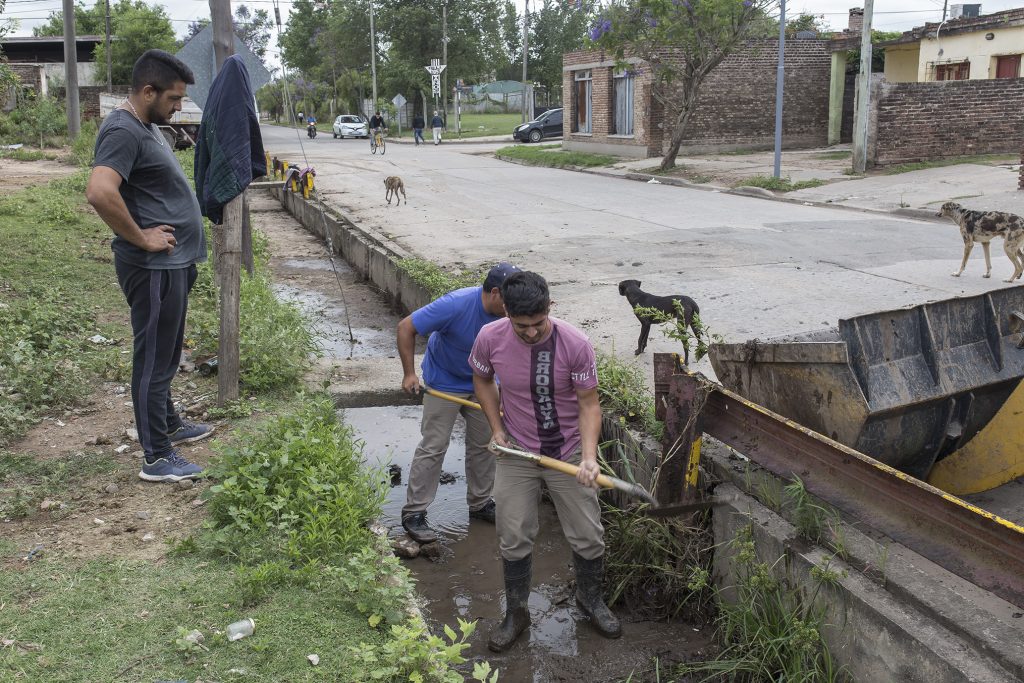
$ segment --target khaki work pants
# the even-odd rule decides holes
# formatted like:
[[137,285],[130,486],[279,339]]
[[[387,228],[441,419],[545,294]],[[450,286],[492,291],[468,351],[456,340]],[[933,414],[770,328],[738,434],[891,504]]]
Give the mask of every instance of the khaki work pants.
[[[491,497],[495,471],[495,457],[488,449],[492,432],[482,411],[424,393],[421,426],[421,440],[416,449],[410,469],[407,491],[407,501],[402,511],[402,517],[426,511],[435,498],[444,459],[456,418],[461,414],[466,424],[466,438],[465,469],[467,484],[467,502],[470,510],[478,510],[485,506]],[[460,399],[475,400],[472,394],[456,394]]]
[[[576,553],[588,561],[604,555],[603,528],[600,519],[600,508],[597,489],[581,486],[574,477],[553,470],[542,468],[523,458],[502,455],[498,456],[495,477],[496,526],[501,556],[508,561],[520,560],[532,553],[534,540],[539,530],[539,506],[542,481],[546,486],[554,503],[565,538]],[[568,461],[577,465],[581,462],[581,453],[578,449]]]

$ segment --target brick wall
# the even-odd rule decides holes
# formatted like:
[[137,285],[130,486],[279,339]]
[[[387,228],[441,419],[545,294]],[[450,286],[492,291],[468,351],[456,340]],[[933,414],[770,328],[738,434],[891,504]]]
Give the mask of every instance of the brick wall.
[[[778,41],[768,40],[748,43],[724,60],[703,83],[696,112],[690,121],[682,149],[691,151],[740,148],[771,147],[774,136],[775,85],[777,69]],[[614,152],[614,146],[626,146],[651,156],[662,154],[668,145],[674,113],[663,108],[653,95],[653,72],[649,66],[633,58],[630,68],[636,70],[634,93],[634,134],[630,139],[612,136],[612,82],[613,60],[603,51],[582,51],[564,54],[563,86],[565,113],[565,139],[570,147],[581,149],[599,146]],[[786,43],[786,86],[783,123],[784,146],[792,148],[827,144],[828,104],[831,65],[828,40],[794,40]],[[588,135],[571,132],[575,113],[573,96],[575,66],[592,72],[593,133]],[[682,59],[676,54],[666,50],[663,60]]]
[[32,88],[40,93],[42,86],[43,71],[39,64],[17,63],[8,63],[7,66],[11,69],[13,73],[19,77],[22,86]]
[[[103,92],[108,92],[107,86],[83,86],[79,88],[79,103],[82,119],[96,119],[100,118],[99,94]],[[129,86],[118,86],[114,85],[112,92],[119,95],[127,95],[129,90]],[[62,100],[65,98],[65,88],[62,86],[53,89],[52,95]]]
[[874,132],[875,164],[884,165],[963,155],[998,153],[1015,153],[1024,146],[1024,79],[995,79],[916,83],[880,83],[873,105],[877,112],[877,128]]

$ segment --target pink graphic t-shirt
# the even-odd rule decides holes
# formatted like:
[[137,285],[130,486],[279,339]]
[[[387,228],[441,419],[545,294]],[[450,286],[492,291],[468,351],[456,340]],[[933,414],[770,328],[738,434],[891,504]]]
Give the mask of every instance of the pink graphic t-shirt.
[[587,336],[569,324],[554,317],[548,317],[551,325],[547,336],[535,344],[528,344],[518,338],[508,318],[486,324],[479,333],[468,359],[474,373],[484,378],[498,377],[505,428],[509,435],[530,451],[565,461],[580,446],[579,409],[576,390],[594,389],[598,385],[595,353]]

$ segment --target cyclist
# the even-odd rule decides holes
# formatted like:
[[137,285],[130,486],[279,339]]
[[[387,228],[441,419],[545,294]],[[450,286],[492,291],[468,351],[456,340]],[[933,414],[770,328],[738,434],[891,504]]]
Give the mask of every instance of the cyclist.
[[382,135],[387,131],[386,124],[382,116],[380,111],[377,111],[374,116],[370,119],[369,124],[370,131],[375,140],[378,133]]

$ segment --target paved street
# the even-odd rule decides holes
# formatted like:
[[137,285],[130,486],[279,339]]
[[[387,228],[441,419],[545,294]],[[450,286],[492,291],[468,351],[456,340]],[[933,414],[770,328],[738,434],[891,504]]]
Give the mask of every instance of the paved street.
[[[302,137],[308,161],[317,169],[317,184],[327,202],[349,211],[357,222],[380,229],[410,251],[440,264],[476,265],[506,258],[545,275],[553,285],[554,314],[586,328],[597,345],[627,355],[634,347],[640,327],[615,285],[622,279],[639,279],[650,293],[687,293],[699,303],[705,323],[731,342],[833,326],[838,318],[1000,287],[1012,268],[999,246],[993,248],[993,278],[985,281],[980,247],[961,279],[949,276],[959,263],[963,245],[954,225],[865,213],[847,208],[823,208],[506,163],[487,155],[501,144],[433,146],[388,145],[386,157],[371,156],[365,140],[335,140],[323,133],[315,141]],[[267,150],[294,163],[303,161],[295,131],[266,125],[263,130]],[[382,178],[394,174],[405,179],[409,205],[387,207]],[[678,350],[672,343],[653,331],[647,352]]]

